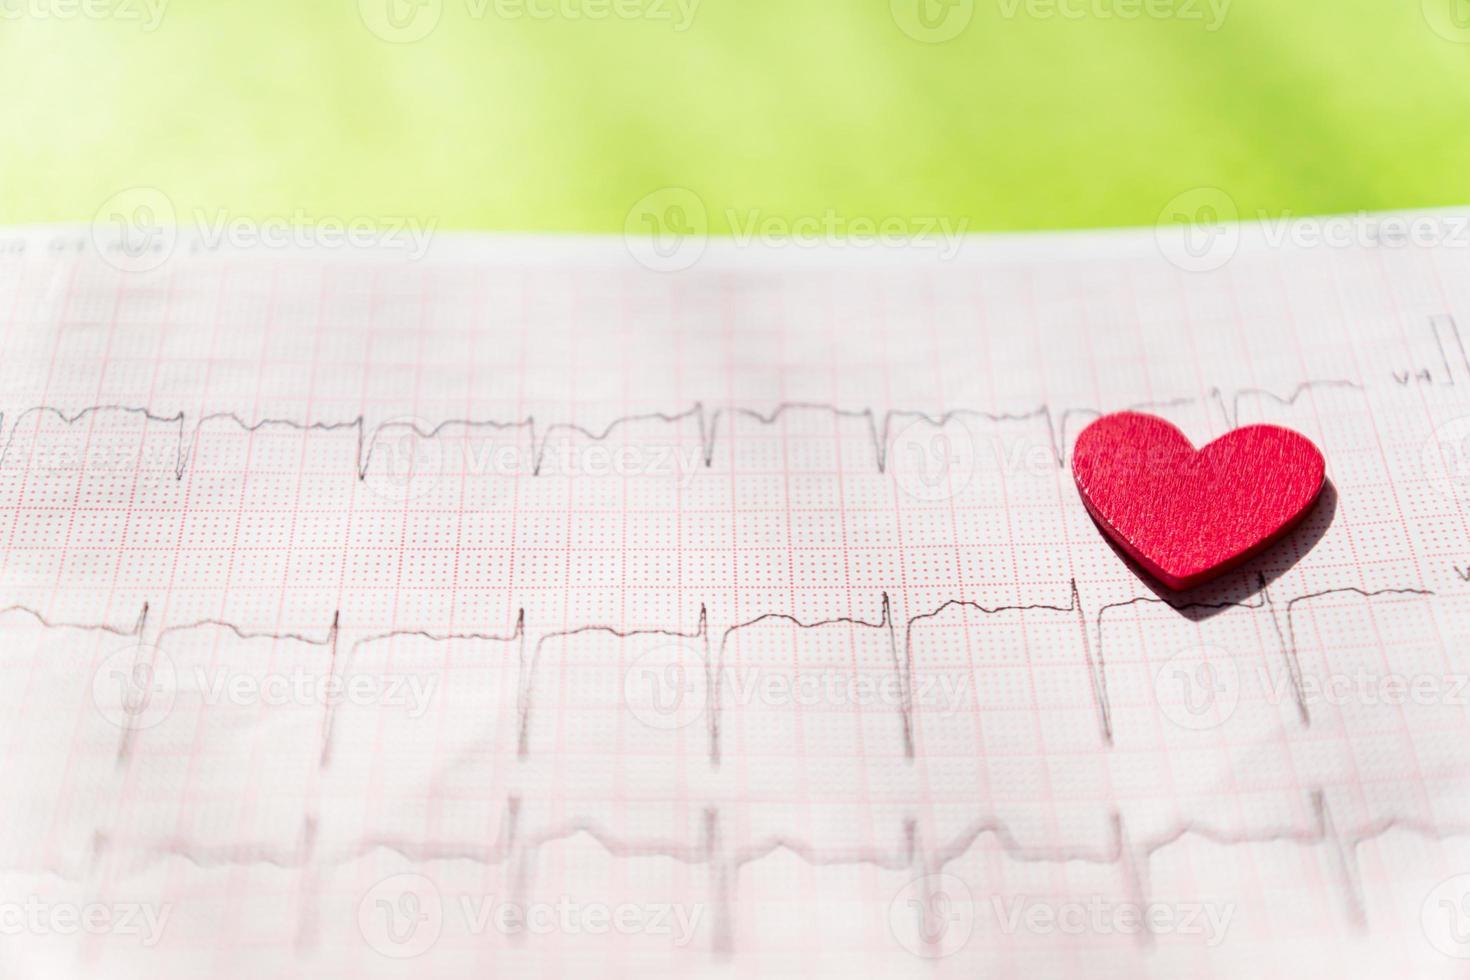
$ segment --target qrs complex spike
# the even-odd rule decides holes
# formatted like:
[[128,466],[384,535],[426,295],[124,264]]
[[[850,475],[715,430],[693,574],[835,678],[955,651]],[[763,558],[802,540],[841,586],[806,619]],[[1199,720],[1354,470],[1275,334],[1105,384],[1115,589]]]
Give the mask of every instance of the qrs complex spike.
[[[431,423],[420,420],[393,419],[370,426],[364,416],[339,421],[312,421],[273,416],[251,420],[233,412],[214,412],[200,416],[191,426],[185,411],[162,415],[146,407],[113,403],[93,405],[72,411],[53,406],[35,406],[15,413],[0,451],[0,468],[11,462],[19,432],[28,419],[39,416],[51,417],[68,426],[84,423],[100,415],[117,414],[178,429],[173,465],[175,479],[182,480],[193,458],[203,430],[213,423],[229,424],[248,434],[279,428],[306,433],[356,433],[356,469],[358,480],[366,480],[379,446],[397,434],[423,440],[450,438],[453,432],[523,433],[530,444],[532,474],[541,475],[552,440],[562,435],[603,443],[620,430],[643,422],[675,426],[692,421],[697,425],[701,461],[707,468],[713,465],[720,439],[736,421],[770,427],[791,415],[805,412],[827,414],[835,420],[862,423],[871,447],[873,464],[879,473],[887,471],[891,445],[903,426],[917,424],[941,428],[953,422],[1010,423],[1038,422],[1046,427],[1050,456],[1059,467],[1066,464],[1067,450],[1077,419],[1097,417],[1102,411],[1093,408],[1040,406],[1020,413],[956,407],[942,412],[904,409],[845,408],[829,402],[782,402],[768,412],[742,407],[707,408],[702,401],[678,412],[647,412],[616,417],[600,429],[569,422],[541,423],[535,415],[510,420],[453,418]],[[1200,396],[1137,403],[1123,407],[1141,412],[1206,403],[1216,409],[1225,425],[1237,425],[1243,400],[1258,398],[1289,406],[1311,390],[1335,388],[1362,391],[1362,385],[1348,380],[1311,380],[1300,383],[1284,396],[1263,388],[1244,388],[1229,392],[1216,386]],[[0,431],[9,419],[0,414]]]
[[[1437,842],[1470,836],[1470,824],[1423,820],[1395,815],[1373,818],[1345,830],[1334,815],[1323,786],[1307,788],[1305,823],[1272,823],[1235,831],[1196,819],[1181,819],[1150,835],[1134,838],[1118,810],[1109,814],[1107,844],[1025,844],[1007,820],[983,814],[944,841],[925,842],[913,817],[906,818],[902,835],[892,846],[870,845],[833,849],[820,840],[791,835],[772,836],[731,848],[725,839],[721,807],[706,808],[700,840],[624,836],[590,820],[572,820],[527,832],[520,797],[508,795],[496,838],[475,846],[381,836],[365,838],[350,849],[324,860],[317,852],[321,836],[318,817],[307,814],[294,844],[288,851],[255,845],[201,846],[174,837],[138,850],[144,857],[133,870],[141,870],[172,857],[200,868],[271,866],[311,874],[382,851],[393,853],[420,866],[430,862],[462,862],[511,869],[513,891],[521,898],[532,891],[533,858],[542,848],[586,838],[614,860],[664,858],[686,865],[707,867],[718,914],[732,915],[742,870],[777,854],[786,854],[811,867],[867,866],[881,871],[927,875],[954,872],[954,866],[989,841],[1008,860],[1023,864],[1081,864],[1118,868],[1120,892],[1142,906],[1152,900],[1151,868],[1155,855],[1193,839],[1226,849],[1283,843],[1304,847],[1328,847],[1342,913],[1353,931],[1363,931],[1368,925],[1357,854],[1361,846],[1398,832]],[[112,854],[116,843],[100,832],[94,839],[91,873]],[[733,932],[729,921],[716,923],[711,934],[716,947]]]
[[[523,760],[533,756],[529,730],[537,704],[537,674],[548,643],[580,637],[603,636],[613,640],[654,637],[696,643],[709,698],[706,716],[709,762],[718,769],[722,759],[722,695],[728,649],[742,632],[777,623],[805,632],[841,627],[878,632],[886,645],[899,696],[895,711],[901,731],[905,759],[912,761],[918,752],[914,735],[915,627],[957,608],[986,618],[1009,614],[1052,614],[1077,617],[1082,656],[1077,668],[1088,673],[1101,744],[1111,747],[1114,737],[1113,710],[1108,691],[1108,661],[1103,641],[1105,616],[1111,611],[1141,604],[1158,604],[1178,611],[1235,609],[1268,611],[1302,725],[1310,726],[1311,718],[1303,689],[1294,618],[1299,605],[1332,596],[1355,596],[1365,601],[1380,598],[1424,599],[1436,593],[1413,587],[1367,590],[1354,586],[1319,590],[1275,602],[1263,577],[1257,577],[1256,600],[1174,602],[1160,597],[1142,596],[1099,605],[1089,621],[1077,582],[1071,581],[1068,602],[987,606],[969,599],[949,599],[929,610],[911,614],[897,630],[888,593],[878,595],[880,611],[877,621],[848,616],[808,621],[783,613],[766,613],[712,632],[707,607],[701,606],[697,625],[689,632],[676,627],[626,630],[607,624],[589,624],[539,632],[528,629],[524,608],[506,632],[439,633],[419,628],[381,632],[358,638],[347,649],[340,649],[340,612],[320,636],[299,632],[254,631],[225,621],[209,619],[161,628],[151,642],[144,642],[149,609],[146,604],[133,627],[55,622],[30,607],[14,605],[0,611],[27,615],[46,628],[91,630],[135,638],[147,657],[166,649],[169,636],[204,628],[224,629],[240,639],[296,642],[328,650],[328,672],[350,674],[359,651],[375,643],[414,637],[429,642],[481,642],[505,644],[516,665],[516,755]],[[333,707],[324,705],[320,765],[330,764],[333,745]],[[118,761],[128,758],[134,734],[130,727],[124,731]]]

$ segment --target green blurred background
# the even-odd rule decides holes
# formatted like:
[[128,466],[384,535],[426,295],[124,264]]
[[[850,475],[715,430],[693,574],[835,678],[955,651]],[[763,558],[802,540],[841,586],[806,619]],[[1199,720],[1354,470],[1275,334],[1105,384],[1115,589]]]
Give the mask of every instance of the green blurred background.
[[1223,188],[1246,216],[1470,203],[1470,0],[1233,0],[1044,0],[248,0],[0,0],[0,223],[88,221],[113,193],[135,185],[161,188],[181,210],[222,207],[237,215],[419,216],[446,228],[621,232],[633,204],[662,186],[689,187],[707,204],[711,231],[726,231],[725,209],[760,209],[762,214],[943,215],[966,220],[971,230],[1153,224],[1173,196],[1201,185]]

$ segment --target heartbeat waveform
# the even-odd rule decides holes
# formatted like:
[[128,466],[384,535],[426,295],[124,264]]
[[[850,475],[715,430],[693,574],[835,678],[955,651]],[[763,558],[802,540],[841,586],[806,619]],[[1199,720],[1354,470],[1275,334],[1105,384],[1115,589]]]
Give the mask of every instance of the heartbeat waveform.
[[[222,620],[206,619],[162,628],[151,643],[144,643],[149,608],[146,602],[132,627],[53,622],[31,607],[16,605],[0,610],[0,614],[20,613],[51,629],[93,630],[133,638],[137,643],[134,668],[152,671],[169,635],[216,627],[243,639],[294,642],[328,650],[327,672],[345,677],[359,651],[368,646],[401,638],[417,638],[432,642],[478,642],[504,644],[517,665],[516,692],[517,756],[523,761],[532,756],[531,725],[537,702],[537,674],[547,643],[583,636],[605,636],[615,641],[639,638],[661,638],[692,642],[701,649],[691,651],[703,673],[709,765],[718,769],[722,760],[723,687],[729,647],[744,631],[779,623],[806,633],[836,626],[876,631],[885,644],[898,693],[896,712],[906,759],[911,764],[919,750],[914,737],[916,673],[914,628],[957,608],[987,617],[1005,614],[1048,613],[1076,616],[1083,656],[1079,668],[1087,670],[1101,744],[1111,748],[1114,740],[1113,713],[1109,697],[1103,625],[1107,613],[1140,604],[1158,604],[1182,613],[1197,609],[1267,610],[1289,680],[1299,718],[1304,727],[1312,724],[1303,684],[1294,617],[1299,605],[1335,595],[1356,596],[1366,601],[1388,596],[1427,598],[1435,593],[1419,588],[1392,588],[1369,591],[1354,586],[1327,589],[1292,597],[1281,605],[1281,618],[1263,576],[1258,578],[1257,601],[1174,601],[1146,595],[1101,605],[1089,624],[1077,582],[1072,580],[1068,604],[1036,603],[988,607],[969,599],[949,599],[933,609],[912,614],[905,621],[899,641],[888,594],[880,593],[881,613],[876,623],[856,617],[838,617],[807,622],[785,613],[769,613],[725,627],[713,641],[706,606],[701,606],[697,626],[689,633],[676,628],[623,630],[609,625],[591,624],[542,632],[529,645],[525,609],[521,609],[507,633],[436,633],[420,629],[394,630],[359,638],[339,654],[340,612],[322,634],[316,636],[295,632],[252,631]],[[332,758],[335,709],[329,700],[323,707],[319,765],[326,769]],[[146,707],[129,714],[118,750],[119,765],[131,757],[136,731],[132,723]]]
[[1352,594],[1367,599],[1393,595],[1426,597],[1434,595],[1432,591],[1415,588],[1390,588],[1368,591],[1355,587],[1344,587],[1323,590],[1290,598],[1284,605],[1286,628],[1284,635],[1276,614],[1276,608],[1263,576],[1258,576],[1259,600],[1254,603],[1243,601],[1212,602],[1195,600],[1175,602],[1160,597],[1142,596],[1107,604],[1099,608],[1096,620],[1099,668],[1096,680],[1103,690],[1099,702],[1103,707],[1102,723],[1106,740],[1111,744],[1112,735],[1110,710],[1107,706],[1105,666],[1101,653],[1102,616],[1108,611],[1145,603],[1162,604],[1181,612],[1196,609],[1220,610],[1229,608],[1256,609],[1264,608],[1269,612],[1283,662],[1286,668],[1300,719],[1304,726],[1310,726],[1311,720],[1303,681],[1293,616],[1297,604],[1336,594]]
[[[23,423],[35,416],[49,416],[70,427],[106,414],[118,414],[177,428],[177,443],[172,464],[175,480],[182,480],[195,454],[203,429],[213,423],[227,423],[249,434],[275,428],[307,433],[353,432],[356,436],[356,469],[359,482],[367,479],[380,443],[390,440],[394,434],[421,440],[447,438],[451,430],[522,433],[530,443],[532,475],[541,475],[551,441],[563,435],[600,443],[627,427],[647,422],[675,426],[691,421],[697,423],[700,457],[706,468],[712,467],[722,432],[727,434],[736,420],[768,427],[797,412],[811,412],[864,424],[877,472],[886,473],[894,436],[915,423],[938,429],[955,422],[1015,423],[1038,422],[1046,427],[1050,455],[1059,467],[1066,465],[1066,451],[1075,421],[1103,415],[1100,410],[1078,407],[1055,408],[1045,404],[1021,413],[958,408],[938,413],[901,409],[850,409],[822,402],[782,402],[769,412],[740,407],[710,409],[700,401],[683,411],[630,414],[616,418],[600,429],[563,421],[542,425],[533,414],[517,420],[454,418],[431,424],[395,419],[369,426],[364,416],[338,421],[306,421],[272,416],[251,421],[233,412],[205,413],[190,427],[186,413],[158,414],[146,407],[117,404],[91,405],[72,412],[53,406],[35,406],[16,414],[0,450],[0,468],[8,461]],[[1214,406],[1228,426],[1237,426],[1243,400],[1257,397],[1290,406],[1311,390],[1337,388],[1362,391],[1364,386],[1350,380],[1310,380],[1299,384],[1285,396],[1263,388],[1244,388],[1228,393],[1214,386],[1202,396],[1151,401],[1122,406],[1128,410],[1146,411],[1208,403]],[[5,417],[0,414],[0,431],[5,428]]]
[[[523,826],[521,797],[508,794],[495,838],[483,844],[446,844],[382,835],[366,837],[323,861],[316,852],[320,837],[318,816],[305,814],[296,843],[287,851],[256,845],[199,845],[176,836],[137,848],[134,866],[141,869],[174,857],[202,869],[264,865],[299,871],[310,880],[325,870],[384,850],[422,867],[429,862],[463,862],[510,869],[510,902],[524,904],[532,897],[537,856],[541,849],[586,838],[614,860],[666,859],[707,869],[713,919],[710,931],[711,952],[732,953],[737,886],[743,869],[782,852],[811,867],[869,866],[886,872],[910,872],[918,884],[928,888],[937,874],[964,874],[956,866],[988,839],[1007,860],[1023,864],[1087,864],[1118,869],[1120,894],[1142,908],[1152,903],[1151,868],[1155,855],[1191,839],[1229,848],[1281,843],[1328,849],[1341,909],[1352,930],[1368,931],[1365,894],[1357,855],[1360,847],[1398,830],[1435,843],[1470,835],[1470,825],[1448,824],[1395,815],[1370,819],[1347,831],[1339,827],[1321,785],[1307,790],[1307,822],[1266,825],[1242,830],[1227,830],[1201,820],[1183,819],[1148,837],[1132,838],[1120,810],[1109,810],[1107,842],[1101,846],[1083,844],[1027,845],[1005,819],[980,816],[948,839],[925,845],[915,815],[904,818],[901,836],[893,846],[828,847],[821,842],[781,834],[730,847],[724,839],[722,808],[710,805],[702,811],[702,831],[696,840],[623,836],[590,819],[575,819],[528,832]],[[107,834],[94,833],[88,873],[96,874],[113,852],[114,842]],[[316,934],[311,903],[303,902],[298,943],[310,947]],[[1001,892],[982,881],[971,881],[976,895]],[[1136,940],[1146,946],[1155,938],[1146,926]],[[302,891],[313,896],[319,890],[307,882]]]

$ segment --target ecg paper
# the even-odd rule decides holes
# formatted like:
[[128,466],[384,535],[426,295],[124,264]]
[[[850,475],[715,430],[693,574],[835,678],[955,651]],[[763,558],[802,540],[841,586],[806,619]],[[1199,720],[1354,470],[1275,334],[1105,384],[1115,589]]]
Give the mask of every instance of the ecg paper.
[[[1214,272],[1179,269],[1151,232],[970,237],[954,256],[711,245],[693,269],[670,275],[642,268],[619,240],[440,236],[422,262],[379,251],[210,251],[184,239],[157,268],[137,270],[83,229],[16,232],[0,247],[0,786],[0,973],[7,977],[741,976],[1463,976],[1470,953],[1470,684],[1470,255],[1454,246],[1275,247],[1247,226],[1235,256]],[[1237,425],[1272,421],[1305,433],[1324,450],[1331,488],[1302,527],[1240,571],[1179,598],[1150,588],[1092,527],[1068,474],[1068,448],[1091,417],[1128,406],[1170,418],[1199,446]]]

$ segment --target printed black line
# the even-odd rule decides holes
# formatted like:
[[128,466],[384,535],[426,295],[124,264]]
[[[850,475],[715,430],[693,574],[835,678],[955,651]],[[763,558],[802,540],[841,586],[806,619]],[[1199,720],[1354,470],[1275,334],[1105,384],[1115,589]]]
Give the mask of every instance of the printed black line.
[[[151,644],[143,641],[148,612],[146,603],[133,627],[52,622],[32,608],[13,604],[0,612],[27,615],[45,628],[91,630],[136,638],[138,651],[148,651],[148,670],[156,668],[156,658],[167,636],[198,629],[219,628],[242,639],[296,642],[330,649],[327,670],[344,678],[359,651],[369,644],[413,637],[432,642],[473,642],[514,644],[517,667],[515,694],[517,757],[523,761],[531,757],[531,724],[536,702],[536,681],[545,645],[552,641],[597,634],[621,641],[646,636],[701,643],[706,702],[704,706],[710,764],[718,769],[722,756],[721,725],[724,677],[729,645],[744,630],[779,622],[804,631],[843,626],[884,631],[899,695],[896,709],[906,758],[911,763],[918,752],[914,734],[915,628],[961,607],[987,617],[1011,613],[1052,613],[1086,615],[1076,580],[1070,582],[1068,604],[1036,603],[989,607],[969,599],[949,599],[929,611],[913,614],[905,622],[901,649],[895,632],[890,597],[880,592],[880,618],[875,622],[853,616],[806,621],[785,613],[768,613],[724,628],[712,658],[707,607],[702,604],[697,625],[692,632],[660,628],[625,630],[594,623],[545,633],[529,645],[525,609],[520,609],[509,633],[436,633],[418,628],[379,633],[356,640],[341,658],[336,651],[342,625],[339,612],[321,637],[295,632],[251,631],[221,620],[206,619],[161,629]],[[1297,605],[1336,595],[1352,595],[1367,600],[1388,596],[1429,598],[1436,593],[1415,587],[1366,590],[1356,587],[1326,589],[1290,598],[1285,604],[1284,636],[1263,577],[1258,576],[1258,597],[1253,601],[1176,601],[1154,596],[1138,596],[1101,605],[1093,616],[1094,639],[1089,642],[1084,625],[1082,668],[1088,672],[1102,744],[1112,747],[1114,734],[1107,684],[1107,660],[1104,649],[1104,619],[1109,612],[1142,604],[1162,605],[1182,614],[1193,609],[1267,609],[1291,680],[1294,699],[1304,725],[1311,725],[1302,683],[1295,618]],[[136,733],[135,720],[148,708],[146,685],[141,703],[128,712],[118,757],[119,765],[127,761]],[[320,767],[330,765],[336,707],[327,698],[321,728]]]
[[[25,421],[36,416],[50,416],[70,427],[99,414],[115,413],[177,428],[173,473],[181,481],[195,455],[202,431],[211,423],[229,423],[249,434],[277,427],[305,433],[356,432],[356,469],[359,482],[367,479],[380,443],[393,432],[402,432],[426,441],[446,437],[451,429],[523,433],[531,446],[531,474],[541,475],[552,440],[562,434],[602,443],[620,429],[643,423],[675,425],[691,420],[697,422],[700,456],[706,468],[712,467],[721,437],[737,419],[768,427],[778,425],[789,413],[820,412],[837,419],[864,422],[877,472],[886,473],[891,445],[899,426],[921,424],[939,429],[956,421],[976,420],[989,423],[1040,422],[1046,427],[1051,456],[1056,465],[1065,467],[1074,419],[1099,417],[1101,410],[1077,407],[1054,409],[1047,404],[1021,413],[959,408],[939,413],[902,409],[850,409],[822,402],[782,402],[769,412],[740,407],[709,409],[700,401],[680,412],[652,412],[618,416],[600,429],[561,421],[542,427],[534,414],[519,420],[452,418],[430,425],[415,421],[389,420],[369,428],[364,415],[348,420],[312,422],[272,416],[251,421],[231,411],[204,414],[190,428],[185,411],[163,416],[145,407],[112,403],[88,406],[72,412],[51,405],[26,408],[13,417],[0,452],[0,468],[6,464]],[[1306,392],[1323,387],[1363,391],[1363,386],[1350,380],[1313,380],[1300,383],[1285,396],[1263,388],[1239,389],[1228,396],[1223,388],[1210,388],[1202,398],[1184,397],[1123,405],[1126,410],[1146,411],[1180,407],[1205,401],[1213,403],[1227,424],[1237,426],[1243,400],[1259,397],[1283,406],[1293,404]],[[0,430],[8,419],[0,414]]]

